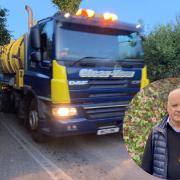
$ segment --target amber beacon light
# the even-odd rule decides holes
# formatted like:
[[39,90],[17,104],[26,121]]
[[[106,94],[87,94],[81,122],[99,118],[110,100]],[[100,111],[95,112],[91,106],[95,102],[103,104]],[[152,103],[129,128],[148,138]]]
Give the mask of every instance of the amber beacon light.
[[84,10],[86,9],[79,9],[76,14],[76,16],[80,16],[89,17],[90,18],[95,16],[95,12],[92,10],[88,9]]
[[118,16],[115,14],[109,13],[105,13],[103,14],[104,20],[106,20],[117,21],[118,20]]
[[80,9],[76,12],[76,16],[91,18],[95,17],[102,18],[107,21],[116,21],[118,20],[118,16],[116,14],[105,12],[107,13],[101,14],[96,14],[93,10],[87,9]]

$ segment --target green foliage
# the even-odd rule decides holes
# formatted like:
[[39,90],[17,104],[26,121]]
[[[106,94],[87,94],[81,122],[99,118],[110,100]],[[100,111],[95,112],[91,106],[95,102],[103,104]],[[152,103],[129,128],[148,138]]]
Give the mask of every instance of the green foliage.
[[166,108],[165,108],[167,100],[167,97],[170,91],[176,88],[180,85],[180,78],[172,78],[170,79],[165,79],[153,82],[147,87],[139,92],[132,101],[125,115],[124,123],[123,128],[123,135],[125,143],[129,153],[135,162],[139,165],[141,164],[141,159],[143,154],[146,141],[151,130],[157,123],[161,121],[163,117],[166,113]]
[[79,6],[81,2],[81,0],[52,0],[52,1],[61,11],[61,12],[65,13],[68,12],[72,14],[75,14],[79,8]]
[[7,18],[6,20],[7,14],[7,10],[5,9],[1,9],[0,7],[0,46],[1,46],[8,43],[10,40],[10,34],[8,30],[7,29],[7,24],[6,26]]
[[165,78],[172,77],[179,77],[180,67],[180,20],[180,16],[176,18],[176,23],[170,23],[166,25],[160,25],[153,30],[146,38],[144,42],[145,61],[148,66],[148,76],[152,81]]

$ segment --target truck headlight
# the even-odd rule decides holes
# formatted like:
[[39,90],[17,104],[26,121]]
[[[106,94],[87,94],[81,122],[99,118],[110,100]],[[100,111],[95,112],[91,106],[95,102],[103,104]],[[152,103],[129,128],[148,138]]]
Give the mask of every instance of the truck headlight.
[[61,117],[76,116],[77,114],[77,109],[76,108],[68,107],[53,107],[52,112],[53,116]]

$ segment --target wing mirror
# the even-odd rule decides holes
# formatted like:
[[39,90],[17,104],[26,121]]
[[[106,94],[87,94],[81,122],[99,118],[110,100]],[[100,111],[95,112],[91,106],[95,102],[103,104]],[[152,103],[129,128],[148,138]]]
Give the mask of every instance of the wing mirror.
[[36,27],[32,27],[30,31],[30,39],[31,47],[35,50],[39,50],[41,46],[40,38],[40,34],[38,26],[34,26]]

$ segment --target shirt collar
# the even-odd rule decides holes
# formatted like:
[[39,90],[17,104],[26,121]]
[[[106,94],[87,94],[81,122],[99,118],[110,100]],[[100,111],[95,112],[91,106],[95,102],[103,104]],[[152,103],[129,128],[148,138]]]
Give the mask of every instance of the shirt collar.
[[170,126],[175,132],[180,133],[180,130],[175,129],[172,125],[171,125],[170,120],[168,116],[167,123],[168,124],[170,125]]

